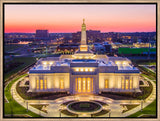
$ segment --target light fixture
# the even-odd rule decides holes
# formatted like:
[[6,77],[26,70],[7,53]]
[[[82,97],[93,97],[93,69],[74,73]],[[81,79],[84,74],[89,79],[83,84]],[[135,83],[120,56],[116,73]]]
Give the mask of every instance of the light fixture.
[[88,69],[88,68],[86,68],[85,70],[87,73]]
[[77,69],[76,67],[76,71],[79,71],[78,67]]
[[91,69],[90,67],[90,71],[93,71],[92,67]]
[[128,63],[125,61],[122,63],[125,65]]
[[54,63],[52,62],[48,63],[51,65]]
[[119,65],[121,63],[118,61],[116,61],[116,64]]
[[83,68],[81,68],[81,71],[83,71]]
[[42,63],[45,65],[48,63],[44,62]]

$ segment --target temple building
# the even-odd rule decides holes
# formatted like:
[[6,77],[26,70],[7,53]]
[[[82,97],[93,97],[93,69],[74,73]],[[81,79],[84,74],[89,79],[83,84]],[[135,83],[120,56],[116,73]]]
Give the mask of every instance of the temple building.
[[109,57],[105,55],[95,55],[89,48],[86,42],[86,29],[85,20],[83,20],[83,22],[81,30],[81,44],[79,47],[78,51],[77,51],[72,55],[62,55],[59,57],[51,57],[43,58],[39,59],[34,67],[30,69],[29,74],[29,82],[30,80],[29,87],[29,91],[34,92],[67,92],[71,94],[97,94],[103,92],[135,92],[140,91],[139,88],[139,76],[140,72],[137,68],[133,66],[131,61],[129,59],[120,57]]

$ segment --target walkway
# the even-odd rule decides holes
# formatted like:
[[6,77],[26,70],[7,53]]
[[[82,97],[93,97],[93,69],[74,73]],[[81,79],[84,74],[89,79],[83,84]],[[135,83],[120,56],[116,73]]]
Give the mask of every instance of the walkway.
[[[141,110],[141,105],[140,105],[135,108],[131,110],[126,112],[127,113],[122,113],[123,107],[119,105],[122,104],[134,104],[136,103],[141,104],[141,100],[113,100],[109,98],[100,96],[89,95],[86,96],[82,95],[70,96],[59,98],[55,100],[25,100],[19,96],[19,95],[16,90],[16,86],[19,81],[23,79],[24,78],[21,78],[12,85],[11,90],[12,91],[14,91],[10,94],[13,94],[13,98],[21,105],[26,108],[28,104],[28,109],[33,112],[42,116],[47,117],[60,117],[60,113],[59,109],[64,107],[59,106],[65,102],[72,100],[98,100],[104,102],[105,102],[110,105],[108,106],[111,110],[110,115],[111,117],[125,117],[137,112],[137,111]],[[153,86],[153,90],[150,96],[145,100],[143,104],[143,108],[147,106],[151,103],[156,99],[156,84],[152,81],[146,78],[147,80],[151,82]],[[49,104],[48,108],[47,106],[47,112],[49,113],[44,113],[44,112],[37,109],[29,105],[32,104]],[[67,117],[67,116],[61,113],[61,117]],[[105,114],[107,115],[103,115],[103,117],[108,117],[109,115],[110,114]]]
[[[153,86],[153,88],[152,92],[148,98],[143,101],[143,108],[144,108],[154,101],[156,98],[156,84],[151,80],[145,77],[144,78],[149,81],[150,81]],[[141,110],[141,105],[139,105],[139,106],[131,110],[126,112],[126,113],[123,114],[123,117],[126,117]]]

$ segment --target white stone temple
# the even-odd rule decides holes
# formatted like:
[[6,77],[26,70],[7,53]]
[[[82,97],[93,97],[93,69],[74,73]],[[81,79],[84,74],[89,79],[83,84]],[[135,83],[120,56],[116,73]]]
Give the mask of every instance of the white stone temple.
[[86,43],[86,29],[85,20],[83,20],[83,22],[81,32],[81,45],[79,46],[79,50],[74,53],[73,55],[62,55],[59,57],[51,57],[43,58],[39,59],[37,63],[29,72],[29,82],[30,80],[29,87],[29,91],[34,92],[67,92],[71,94],[97,94],[103,92],[135,92],[140,91],[139,88],[139,77],[140,71],[135,67],[134,67],[129,59],[120,57],[109,57],[105,55],[94,55],[92,51],[91,51]]

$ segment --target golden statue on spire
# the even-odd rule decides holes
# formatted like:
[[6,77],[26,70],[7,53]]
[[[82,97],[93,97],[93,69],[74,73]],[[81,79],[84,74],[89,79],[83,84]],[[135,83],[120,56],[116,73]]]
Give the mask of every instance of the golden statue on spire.
[[85,19],[83,19],[83,24],[85,24]]

